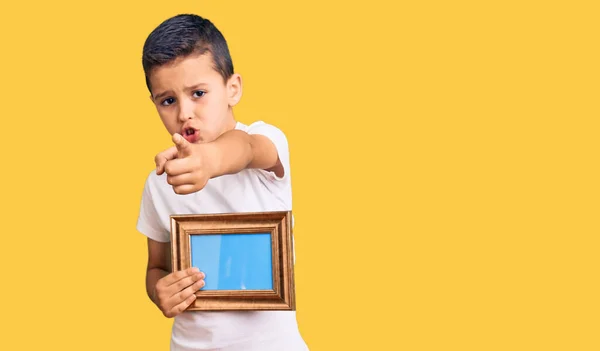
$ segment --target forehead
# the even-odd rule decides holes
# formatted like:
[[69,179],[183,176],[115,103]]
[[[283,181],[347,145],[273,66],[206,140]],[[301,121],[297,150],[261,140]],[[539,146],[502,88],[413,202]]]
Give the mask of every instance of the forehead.
[[210,52],[200,55],[196,54],[176,59],[172,62],[152,69],[149,79],[154,92],[158,91],[174,89],[179,89],[183,87],[195,85],[200,83],[213,84],[222,80],[221,76],[214,68],[214,64]]

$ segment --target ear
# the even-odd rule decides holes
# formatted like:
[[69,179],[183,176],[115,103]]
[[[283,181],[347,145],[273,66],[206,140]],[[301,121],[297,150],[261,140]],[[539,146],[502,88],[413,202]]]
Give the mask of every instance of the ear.
[[232,107],[239,103],[242,95],[242,77],[238,74],[233,74],[229,79],[227,83],[227,89],[229,106]]

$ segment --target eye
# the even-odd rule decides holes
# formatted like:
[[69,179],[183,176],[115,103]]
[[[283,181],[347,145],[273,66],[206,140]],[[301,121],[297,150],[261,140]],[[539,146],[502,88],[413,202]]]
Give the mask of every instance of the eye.
[[193,95],[195,96],[193,97],[201,97],[207,93],[204,91],[195,91]]
[[175,99],[173,98],[168,98],[164,100],[161,103],[161,105],[166,106],[170,105],[175,102]]

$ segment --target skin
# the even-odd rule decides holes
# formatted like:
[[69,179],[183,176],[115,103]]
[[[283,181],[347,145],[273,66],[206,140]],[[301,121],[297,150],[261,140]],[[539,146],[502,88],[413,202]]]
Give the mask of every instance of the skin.
[[[243,131],[235,130],[236,122],[233,113],[233,108],[239,101],[242,95],[242,80],[240,74],[234,74],[227,81],[214,69],[211,53],[201,55],[192,55],[177,59],[173,62],[153,69],[149,78],[152,89],[151,100],[155,105],[162,122],[171,136],[174,145],[156,155],[155,159],[157,175],[166,173],[168,182],[177,194],[188,194],[199,191],[206,185],[209,179],[223,175],[236,173],[247,168],[257,168],[272,171],[281,177],[284,171],[274,145],[268,138],[258,135],[250,135]],[[204,273],[195,268],[170,273],[170,243],[163,243],[148,239],[148,261],[146,279],[146,287],[148,295],[166,317],[172,318],[186,310],[196,299],[195,293],[205,285]],[[197,132],[187,140],[182,135],[185,127],[193,127]]]

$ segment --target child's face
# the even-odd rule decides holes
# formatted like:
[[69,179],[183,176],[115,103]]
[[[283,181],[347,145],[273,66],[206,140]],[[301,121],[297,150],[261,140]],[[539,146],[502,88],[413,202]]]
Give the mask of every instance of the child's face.
[[241,96],[241,77],[235,73],[225,84],[222,77],[213,67],[212,55],[208,53],[203,55],[194,55],[178,59],[172,63],[155,68],[149,77],[152,90],[151,99],[155,105],[163,123],[171,135],[179,133],[192,143],[204,143],[213,141],[226,131],[234,128],[236,123],[233,116],[232,108],[239,100]]

